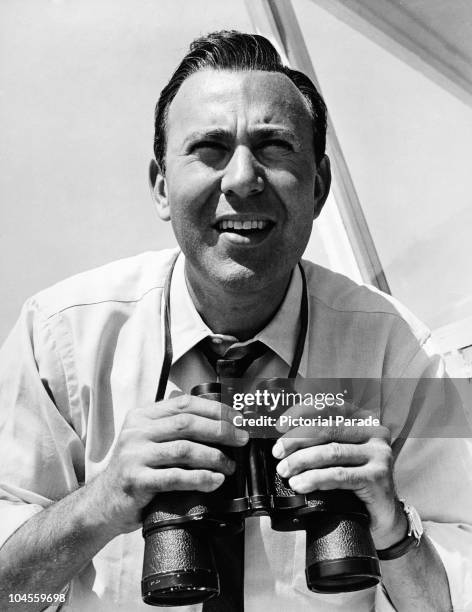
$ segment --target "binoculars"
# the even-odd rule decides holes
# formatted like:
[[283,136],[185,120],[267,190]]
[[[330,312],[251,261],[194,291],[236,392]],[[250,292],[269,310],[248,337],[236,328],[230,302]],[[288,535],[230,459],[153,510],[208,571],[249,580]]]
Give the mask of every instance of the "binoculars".
[[[268,437],[251,438],[245,448],[226,448],[221,449],[236,462],[237,468],[215,492],[179,491],[160,494],[145,508],[143,526],[145,545],[142,584],[142,597],[145,603],[157,606],[174,606],[201,603],[219,595],[220,583],[212,549],[213,538],[224,538],[242,532],[245,518],[264,515],[270,516],[272,528],[277,531],[306,530],[306,582],[309,590],[321,593],[336,593],[360,590],[376,585],[380,578],[380,566],[369,528],[369,516],[363,503],[350,491],[337,490],[316,492],[305,495],[295,493],[276,470],[278,461],[271,455],[275,440]],[[190,394],[221,402],[223,388],[222,383],[204,383],[193,388]],[[278,379],[271,379],[265,383],[271,390],[283,390]],[[260,415],[260,408],[248,407],[243,409],[243,416]],[[272,411],[271,416],[279,416]]]

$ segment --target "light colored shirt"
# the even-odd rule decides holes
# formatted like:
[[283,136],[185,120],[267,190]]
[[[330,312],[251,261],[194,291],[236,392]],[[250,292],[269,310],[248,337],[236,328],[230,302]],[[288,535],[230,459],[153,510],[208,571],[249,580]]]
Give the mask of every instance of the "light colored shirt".
[[[0,355],[0,545],[28,518],[93,478],[106,466],[128,410],[154,400],[163,357],[163,287],[174,250],[144,254],[110,264],[64,281],[28,300]],[[308,262],[304,262],[309,294],[309,327],[299,375],[305,378],[423,378],[444,376],[442,361],[431,346],[428,330],[391,297]],[[472,498],[471,494],[472,452],[470,439],[408,439],[400,451],[394,468],[397,491],[419,510],[426,531],[443,561],[449,580],[454,610],[472,610]],[[268,516],[246,520],[245,555],[245,611],[255,612],[261,609],[339,611],[393,611],[380,586],[355,593],[325,595],[308,592],[305,581],[305,532],[278,533],[271,530]],[[69,604],[76,611],[149,610],[140,597],[143,543],[140,530],[117,537],[107,545],[71,583],[68,594]],[[186,288],[183,255],[178,258],[171,286],[171,327],[174,355],[166,396],[177,389],[188,393],[193,385],[215,379],[211,367],[195,345],[206,336],[215,336],[200,317]],[[246,376],[268,377],[288,375],[298,331],[301,288],[301,273],[295,269],[285,299],[272,320],[255,338],[271,349],[252,365]],[[385,423],[392,424],[394,440],[406,417],[410,397],[390,396],[382,408]],[[201,610],[199,605],[178,609]]]

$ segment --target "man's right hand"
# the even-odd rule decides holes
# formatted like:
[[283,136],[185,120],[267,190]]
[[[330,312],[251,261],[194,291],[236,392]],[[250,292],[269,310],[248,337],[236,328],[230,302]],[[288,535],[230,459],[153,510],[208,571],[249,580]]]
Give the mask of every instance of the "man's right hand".
[[[236,411],[217,402],[192,396],[184,395],[141,408],[131,410],[127,415],[107,466],[98,476],[85,485],[31,517],[7,540],[0,550],[0,608],[13,610],[17,604],[8,607],[8,592],[58,593],[114,536],[140,528],[142,510],[158,492],[181,490],[214,491],[234,469],[234,464],[223,452],[213,446],[242,446],[247,442],[248,434],[231,423]],[[39,610],[43,604],[33,603],[26,609]]]
[[89,485],[100,499],[99,506],[107,524],[114,533],[110,535],[133,531],[140,527],[142,510],[158,492],[184,490],[213,491],[223,483],[225,476],[232,474],[235,468],[235,463],[216,447],[228,446],[237,447],[245,445],[248,439],[247,431],[233,426],[232,419],[237,413],[231,408],[218,402],[189,395],[183,395],[131,410],[127,415],[107,467]]

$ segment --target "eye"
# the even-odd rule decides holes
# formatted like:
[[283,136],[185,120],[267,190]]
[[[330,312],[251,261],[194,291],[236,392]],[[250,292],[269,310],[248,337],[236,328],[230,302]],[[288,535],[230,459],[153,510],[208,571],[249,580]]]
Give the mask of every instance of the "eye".
[[193,152],[197,150],[205,149],[206,148],[218,150],[224,150],[225,148],[223,144],[219,142],[215,141],[199,141],[201,142],[194,143],[191,148],[191,152]]
[[258,148],[265,153],[282,154],[293,151],[293,147],[291,143],[285,140],[279,139],[269,139],[271,140],[266,140],[260,143]]
[[203,141],[199,141],[193,144],[190,149],[190,153],[196,156],[204,163],[208,165],[214,165],[220,162],[225,156],[228,148],[221,142],[209,140],[205,140]]

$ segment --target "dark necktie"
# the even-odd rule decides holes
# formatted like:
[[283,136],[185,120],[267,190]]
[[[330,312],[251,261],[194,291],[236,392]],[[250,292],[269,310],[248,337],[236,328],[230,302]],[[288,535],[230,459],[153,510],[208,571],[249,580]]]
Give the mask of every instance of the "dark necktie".
[[267,352],[267,348],[262,342],[258,341],[252,342],[251,344],[233,348],[231,347],[227,350],[224,356],[219,355],[214,349],[209,338],[206,338],[199,343],[198,347],[203,353],[215,371],[219,380],[223,378],[240,378],[246,371],[253,362]]
[[[220,580],[220,592],[219,596],[208,601],[203,604],[203,612],[244,612],[244,531],[233,536],[213,538],[213,549]],[[254,342],[246,346],[229,349],[223,358],[214,351],[208,338],[199,343],[199,347],[216,372],[218,379],[227,378],[240,378],[252,363],[267,351],[267,347],[259,341]]]

